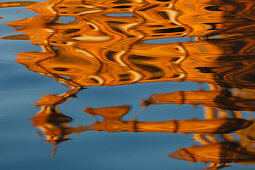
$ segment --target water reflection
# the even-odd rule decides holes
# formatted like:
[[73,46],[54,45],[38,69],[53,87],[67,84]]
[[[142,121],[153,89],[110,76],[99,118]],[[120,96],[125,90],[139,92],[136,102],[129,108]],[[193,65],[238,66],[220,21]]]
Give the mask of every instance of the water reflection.
[[[17,7],[24,6],[38,14],[34,17],[13,21],[7,24],[23,34],[5,36],[1,39],[30,40],[33,45],[38,45],[42,48],[41,52],[23,52],[18,54],[17,62],[24,65],[29,70],[54,79],[71,88],[59,96],[51,94],[44,96],[38,101],[34,105],[42,109],[32,118],[33,126],[38,127],[46,137],[46,142],[50,142],[54,145],[52,155],[54,156],[57,144],[69,139],[67,135],[84,131],[131,132],[193,133],[195,141],[201,143],[201,145],[179,150],[169,157],[195,162],[211,162],[207,169],[215,169],[225,167],[230,163],[253,164],[255,158],[253,130],[255,120],[245,119],[240,111],[255,111],[254,105],[255,101],[254,92],[255,85],[254,80],[255,71],[254,66],[254,6],[255,2],[234,0],[226,1],[192,1],[176,0],[172,1],[164,0],[113,0],[109,1],[55,0],[50,0],[40,3],[24,1],[0,3],[0,7]],[[93,124],[74,127],[70,125],[72,118],[63,114],[58,110],[58,106],[76,96],[76,94],[90,86],[106,86],[127,85],[135,83],[164,82],[162,81],[172,81],[177,82],[190,81],[204,83],[208,83],[210,90],[184,91],[169,92],[151,95],[148,100],[142,100],[142,106],[145,110],[149,106],[160,104],[181,104],[202,105],[204,109],[204,119],[152,121],[137,121],[136,116],[131,120],[121,120],[129,111],[131,107],[126,105],[100,108],[88,108],[84,110],[95,118],[102,116],[103,120],[96,120]],[[157,43],[151,44],[145,41],[162,38],[180,38],[189,37],[191,41],[183,42],[172,42],[161,44]],[[234,138],[234,134],[238,136],[238,139]],[[37,133],[42,136],[41,132]]]

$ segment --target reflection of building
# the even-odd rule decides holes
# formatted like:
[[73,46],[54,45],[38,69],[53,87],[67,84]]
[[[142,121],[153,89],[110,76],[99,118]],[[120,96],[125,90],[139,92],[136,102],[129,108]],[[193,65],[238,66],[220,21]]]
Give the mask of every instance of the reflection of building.
[[[37,3],[27,7],[41,14],[32,18],[12,22],[7,25],[18,28],[30,38],[33,44],[42,46],[42,52],[26,52],[19,55],[17,62],[26,65],[28,69],[54,78],[71,86],[95,86],[102,85],[109,86],[136,83],[167,81],[192,81],[238,87],[249,86],[254,89],[253,76],[255,72],[253,68],[254,42],[253,38],[241,38],[250,32],[242,30],[227,35],[230,28],[236,28],[232,25],[247,25],[246,13],[252,9],[252,2],[241,2],[235,1],[235,6],[223,3],[210,4],[211,0],[201,3],[177,1],[172,3],[147,0],[139,3],[135,0],[126,2],[118,1],[100,1],[96,2],[86,1],[56,1],[52,0],[41,3]],[[238,40],[229,39],[219,40],[214,39],[192,42],[164,44],[146,44],[143,40],[184,36],[194,36],[201,37],[216,33],[219,28],[221,37],[238,36]],[[134,15],[127,17],[119,17],[109,16],[112,12],[121,13],[129,12]],[[25,35],[4,37],[7,39],[28,38]],[[64,22],[66,16],[71,16],[74,20],[70,22]],[[189,32],[180,32],[181,27]],[[251,24],[252,18],[248,18]]]
[[[236,117],[232,118],[224,117],[200,120],[171,120],[156,122],[144,122],[133,120],[122,121],[122,117],[129,112],[129,106],[123,106],[92,109],[91,107],[85,110],[92,115],[105,117],[103,121],[99,121],[87,126],[70,127],[72,118],[64,115],[57,109],[58,105],[72,97],[86,86],[96,86],[101,85],[108,86],[150,82],[173,81],[188,81],[203,82],[220,85],[229,88],[233,87],[242,88],[254,88],[254,26],[253,1],[233,0],[214,3],[210,0],[200,1],[175,0],[171,2],[152,0],[141,1],[133,0],[128,1],[116,0],[107,1],[103,0],[96,1],[86,0],[50,0],[43,3],[36,3],[27,7],[40,15],[34,17],[8,23],[24,34],[4,37],[3,39],[30,39],[32,44],[42,46],[42,52],[26,52],[20,53],[17,62],[24,65],[30,70],[51,77],[74,88],[61,95],[46,95],[34,105],[42,107],[40,111],[32,118],[33,125],[41,129],[46,137],[46,141],[54,144],[53,155],[54,155],[57,144],[68,139],[69,134],[85,131],[132,132],[192,133],[205,135],[224,134],[231,132],[239,133],[240,138],[249,139],[253,137],[249,131],[253,126],[252,121]],[[153,95],[147,104],[158,104],[167,103],[203,105],[211,113],[217,109],[239,110],[254,111],[254,98],[233,95],[229,90],[219,90],[180,92]],[[214,163],[224,168],[227,163],[241,163],[254,161],[254,153],[239,143],[226,140],[225,142],[216,142],[179,150],[179,156],[188,160]],[[147,44],[146,40],[161,38],[172,38],[175,37],[196,37],[196,41],[180,43],[158,44]],[[0,7],[9,6],[22,6],[29,5],[24,2],[17,3],[0,3]],[[120,16],[110,16],[117,12]],[[210,153],[215,158],[209,158]]]

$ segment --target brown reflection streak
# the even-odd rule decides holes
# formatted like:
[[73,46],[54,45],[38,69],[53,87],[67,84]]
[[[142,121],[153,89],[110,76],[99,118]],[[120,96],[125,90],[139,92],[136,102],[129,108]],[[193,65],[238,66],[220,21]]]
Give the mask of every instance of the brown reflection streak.
[[[45,141],[54,144],[52,155],[55,155],[57,144],[69,139],[68,135],[85,131],[130,132],[194,133],[193,139],[202,144],[184,149],[180,149],[169,157],[195,162],[212,163],[206,168],[213,169],[227,167],[229,163],[253,164],[255,155],[253,130],[254,126],[254,120],[245,119],[240,111],[254,111],[254,91],[255,83],[254,57],[255,53],[254,28],[254,2],[242,0],[215,1],[209,0],[200,1],[196,0],[108,0],[49,0],[41,3],[29,1],[0,2],[0,8],[15,7],[24,7],[37,13],[37,16],[11,22],[7,24],[23,34],[5,36],[0,39],[17,40],[31,40],[32,45],[38,45],[42,48],[41,52],[20,52],[17,58],[17,62],[24,65],[29,70],[54,79],[70,87],[68,91],[59,95],[51,94],[44,96],[33,105],[42,108],[32,119],[34,127],[38,127],[46,137]],[[76,96],[77,93],[89,86],[106,86],[127,85],[136,83],[161,82],[172,81],[177,82],[188,81],[208,83],[211,89],[207,90],[187,91],[178,91],[170,93],[152,94],[148,100],[142,100],[143,107],[159,104],[183,104],[200,105],[204,107],[204,119],[196,120],[138,121],[135,116],[133,120],[122,120],[123,116],[129,112],[130,106],[122,106],[98,108],[86,108],[85,111],[94,117],[103,116],[103,121],[97,121],[90,125],[73,127],[69,124],[73,119],[57,110],[59,105]],[[146,41],[162,38],[181,38],[189,37],[191,41],[181,42],[177,39],[168,43],[155,44]],[[240,140],[236,140],[231,133],[236,134]],[[220,134],[221,140],[214,134]]]

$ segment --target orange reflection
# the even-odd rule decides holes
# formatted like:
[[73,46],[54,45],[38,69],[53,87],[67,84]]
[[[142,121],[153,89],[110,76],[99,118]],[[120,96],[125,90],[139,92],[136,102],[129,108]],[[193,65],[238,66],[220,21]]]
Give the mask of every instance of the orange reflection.
[[[43,49],[39,52],[23,52],[18,55],[17,62],[24,65],[27,69],[52,78],[69,86],[71,90],[59,95],[51,94],[44,96],[34,104],[42,109],[32,118],[33,126],[38,127],[46,137],[45,141],[54,144],[52,155],[54,156],[58,144],[69,139],[68,135],[85,131],[132,132],[194,133],[194,139],[202,145],[179,150],[170,157],[195,162],[210,162],[209,169],[226,167],[230,163],[252,164],[254,160],[253,135],[254,120],[244,119],[240,111],[254,111],[254,54],[255,43],[254,38],[254,2],[247,0],[213,1],[209,0],[200,1],[174,0],[170,1],[162,0],[100,0],[96,1],[88,0],[49,0],[41,3],[22,1],[4,2],[0,3],[0,8],[25,6],[39,15],[33,17],[11,22],[7,24],[23,34],[2,37],[2,39],[25,40],[31,40],[32,45],[38,45]],[[88,86],[108,86],[125,85],[137,83],[162,82],[171,81],[177,82],[188,81],[208,83],[212,88],[207,91],[181,91],[151,95],[148,100],[142,102],[144,106],[159,104],[180,104],[203,105],[206,119],[195,120],[137,121],[136,117],[131,120],[121,120],[130,111],[130,106],[122,106],[99,108],[85,108],[86,112],[95,117],[100,116],[105,118],[90,125],[70,126],[72,118],[63,114],[58,110],[58,106],[74,96]],[[182,38],[189,37],[189,41],[151,44],[146,41],[162,38]],[[236,141],[230,133],[235,133],[241,141]],[[219,140],[215,134],[220,134],[223,141]]]
[[255,151],[254,144],[255,140],[254,140],[252,131],[254,130],[254,119],[253,122],[250,126],[242,130],[234,132],[238,135],[238,140],[233,137],[232,135],[228,134],[224,134],[220,136],[208,135],[195,135],[194,139],[203,145],[197,145],[187,148],[183,149],[179,149],[175,152],[169,155],[171,158],[189,161],[192,162],[196,162],[211,163],[206,169],[214,169],[228,167],[230,163],[238,163],[246,165],[254,164],[255,158]]

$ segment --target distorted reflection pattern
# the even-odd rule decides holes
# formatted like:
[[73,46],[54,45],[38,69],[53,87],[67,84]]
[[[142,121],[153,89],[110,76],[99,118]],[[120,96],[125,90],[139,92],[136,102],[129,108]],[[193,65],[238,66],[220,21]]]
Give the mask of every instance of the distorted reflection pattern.
[[[22,34],[5,36],[1,39],[30,40],[33,45],[41,46],[41,52],[22,52],[18,54],[17,62],[23,65],[29,70],[54,79],[70,87],[71,89],[59,95],[51,94],[44,96],[33,105],[42,108],[32,119],[33,125],[42,131],[37,133],[46,137],[45,141],[53,144],[52,156],[55,155],[57,144],[68,140],[69,134],[87,131],[128,132],[154,132],[177,133],[194,133],[193,139],[201,144],[178,150],[170,155],[171,158],[195,162],[211,163],[206,169],[215,169],[228,167],[229,163],[254,164],[255,160],[254,135],[254,119],[243,118],[241,111],[255,111],[255,71],[254,66],[255,58],[255,12],[255,2],[248,0],[206,0],[202,1],[196,0],[189,1],[185,0],[99,0],[95,1],[87,0],[49,0],[41,3],[32,1],[4,2],[0,3],[0,8],[25,6],[38,14],[33,17],[6,23]],[[121,120],[129,111],[131,107],[127,105],[98,108],[86,107],[85,112],[96,118],[93,124],[74,127],[70,125],[72,118],[63,114],[58,110],[58,106],[74,97],[81,91],[91,86],[106,86],[127,85],[135,83],[164,82],[162,81],[171,81],[178,82],[189,81],[209,84],[209,90],[166,92],[152,95],[147,99],[141,100],[141,106],[146,113],[146,108],[164,104],[189,104],[194,106],[201,105],[204,109],[204,119],[153,121],[137,121],[136,116],[130,120]],[[183,38],[188,37],[188,41],[163,43],[148,43],[148,40],[155,40],[165,38]],[[237,135],[239,139],[234,138],[233,135]],[[103,120],[96,119],[101,116]]]

